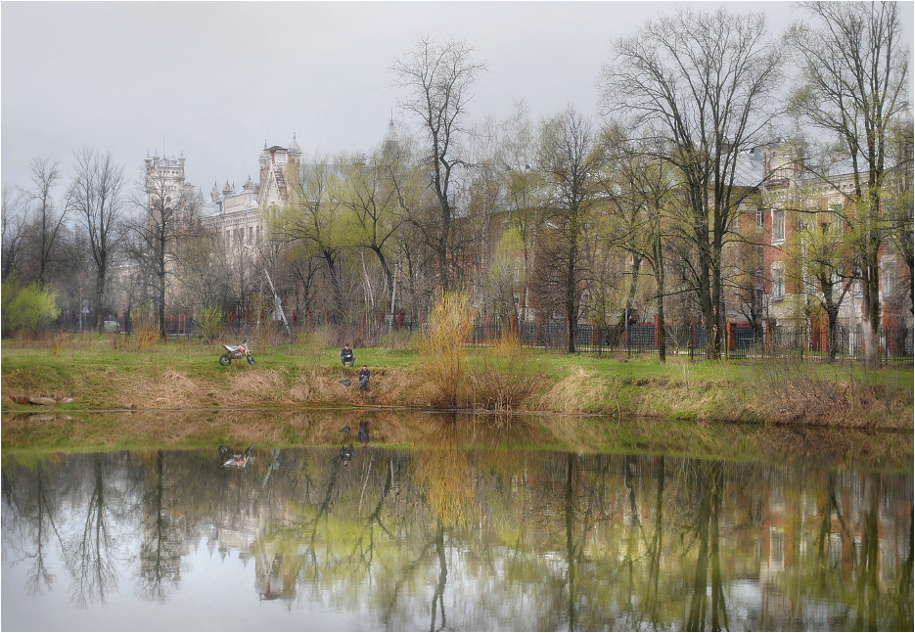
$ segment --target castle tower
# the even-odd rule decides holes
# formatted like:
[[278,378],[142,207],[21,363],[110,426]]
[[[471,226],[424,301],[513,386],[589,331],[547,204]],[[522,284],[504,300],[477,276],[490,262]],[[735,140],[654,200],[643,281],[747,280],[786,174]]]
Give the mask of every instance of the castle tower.
[[301,165],[302,153],[294,133],[289,147],[273,146],[268,148],[266,141],[259,159],[260,172],[259,177],[260,188],[258,194],[258,199],[261,207],[282,206],[288,202],[292,188],[292,184],[287,174],[288,170],[297,171]]
[[156,151],[152,157],[148,155],[145,160],[145,185],[148,208],[152,210],[163,206],[174,210],[176,220],[189,221],[193,210],[194,192],[194,186],[186,182],[185,175],[185,158],[183,154],[178,158],[159,157]]

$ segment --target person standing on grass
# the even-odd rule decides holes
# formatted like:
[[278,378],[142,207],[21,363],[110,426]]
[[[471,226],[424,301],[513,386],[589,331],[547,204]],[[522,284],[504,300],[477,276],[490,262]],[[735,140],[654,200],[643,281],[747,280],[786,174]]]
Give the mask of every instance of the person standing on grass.
[[348,343],[343,346],[341,353],[341,361],[344,367],[348,362],[351,368],[354,366],[354,359],[355,361],[354,352]]
[[358,373],[358,377],[360,384],[360,391],[365,392],[369,392],[369,380],[371,373],[365,364],[364,364]]

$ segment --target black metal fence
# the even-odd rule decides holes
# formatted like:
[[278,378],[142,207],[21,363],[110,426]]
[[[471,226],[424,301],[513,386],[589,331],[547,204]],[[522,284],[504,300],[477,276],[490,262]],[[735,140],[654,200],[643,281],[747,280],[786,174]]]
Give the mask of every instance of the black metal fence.
[[[723,334],[722,355],[729,358],[779,358],[807,356],[829,358],[828,333],[822,328],[779,326],[754,328],[749,326],[730,324]],[[581,353],[638,355],[657,354],[659,346],[659,337],[655,324],[641,323],[622,328],[579,324],[575,335],[576,350]],[[564,322],[558,321],[540,324],[525,323],[516,329],[521,342],[525,346],[547,349],[562,350],[568,349],[568,339]],[[669,325],[665,327],[667,354],[704,357],[706,345],[706,327],[691,325]],[[887,360],[911,361],[913,357],[913,328],[882,328],[877,340],[880,356]],[[861,329],[840,328],[836,334],[834,346],[836,359],[863,359],[865,355],[865,338]],[[474,327],[471,345],[487,345],[509,333],[506,326],[481,324]]]
[[[304,333],[321,329],[334,341],[349,342],[359,347],[378,346],[397,337],[406,339],[423,329],[423,325],[402,319],[389,323],[374,321],[345,325],[323,320],[319,322],[310,319],[290,322],[254,323],[234,320],[226,323],[224,335],[234,339],[257,336],[263,345],[295,342]],[[723,336],[722,356],[729,358],[783,358],[794,357],[829,358],[828,332],[822,327],[787,326],[753,327],[741,324],[728,324]],[[625,327],[578,324],[575,336],[576,351],[580,353],[626,355],[653,355],[658,353],[659,339],[656,325],[652,323],[635,323]],[[553,320],[538,322],[525,322],[518,325],[481,323],[474,326],[467,345],[488,346],[507,336],[517,336],[524,347],[561,351],[569,349],[567,333],[564,321]],[[705,355],[706,329],[701,326],[687,324],[665,326],[667,354],[701,358]],[[888,361],[913,361],[913,328],[881,328],[877,342],[880,356]],[[842,359],[864,359],[866,342],[862,328],[840,327],[835,334],[835,357]],[[180,316],[168,319],[167,330],[174,337],[200,337],[199,324],[191,317]],[[130,334],[132,324],[116,320],[106,321],[105,331]],[[76,319],[60,319],[54,328],[63,331],[81,331],[81,323]]]

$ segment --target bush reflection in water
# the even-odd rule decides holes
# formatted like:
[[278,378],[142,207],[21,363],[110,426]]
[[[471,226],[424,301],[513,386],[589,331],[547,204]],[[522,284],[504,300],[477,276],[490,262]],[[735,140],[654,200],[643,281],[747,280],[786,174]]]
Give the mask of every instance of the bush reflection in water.
[[107,595],[133,585],[138,598],[167,604],[194,577],[186,562],[191,549],[203,540],[216,551],[244,556],[252,601],[277,600],[294,613],[318,598],[342,614],[354,608],[369,616],[365,628],[489,630],[611,630],[912,629],[912,475],[834,470],[828,467],[771,465],[676,458],[471,447],[455,425],[440,424],[415,448],[392,449],[357,445],[349,468],[340,467],[339,445],[275,450],[261,445],[245,468],[224,469],[216,450],[123,452],[110,454],[5,455],[3,461],[3,566],[26,567],[28,595],[68,591],[75,609],[104,602]]

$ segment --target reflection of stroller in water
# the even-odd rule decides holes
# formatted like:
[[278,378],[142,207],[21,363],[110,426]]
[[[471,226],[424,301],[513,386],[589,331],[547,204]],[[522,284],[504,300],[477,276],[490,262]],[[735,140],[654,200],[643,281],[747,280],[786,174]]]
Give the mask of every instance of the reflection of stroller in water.
[[237,452],[227,446],[223,445],[218,448],[219,455],[224,467],[244,468],[252,457],[255,450],[253,446],[249,446],[244,452]]

